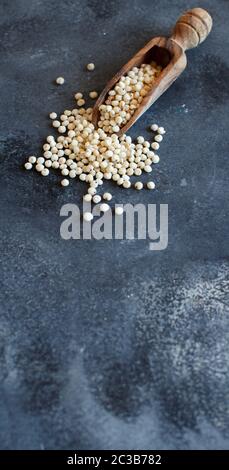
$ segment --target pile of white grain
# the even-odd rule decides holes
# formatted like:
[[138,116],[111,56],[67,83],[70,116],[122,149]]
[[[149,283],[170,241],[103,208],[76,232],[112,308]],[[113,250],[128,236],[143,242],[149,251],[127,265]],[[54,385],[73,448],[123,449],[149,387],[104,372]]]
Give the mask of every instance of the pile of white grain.
[[[121,137],[116,136],[123,125],[128,121],[150,89],[150,88],[162,69],[153,62],[149,64],[142,64],[139,68],[135,67],[119,80],[114,89],[110,91],[104,104],[100,106],[100,117],[97,130],[92,123],[92,108],[84,108],[85,101],[82,93],[76,92],[75,96],[78,107],[72,110],[65,110],[58,120],[55,112],[50,113],[53,127],[61,134],[56,138],[49,134],[43,147],[43,157],[30,156],[25,164],[26,170],[31,170],[34,165],[37,172],[44,176],[48,176],[50,169],[58,170],[64,178],[60,182],[64,188],[69,185],[70,179],[78,178],[88,184],[88,190],[84,197],[84,201],[92,201],[96,204],[101,202],[102,197],[98,193],[99,186],[103,185],[104,180],[112,180],[122,187],[127,189],[131,187],[131,177],[136,176],[140,177],[143,172],[151,173],[153,164],[159,163],[159,156],[155,153],[159,148],[166,130],[156,124],[151,125],[151,129],[156,135],[151,143],[140,136],[135,143],[125,134]],[[133,186],[138,190],[143,189],[143,183],[139,180]],[[110,208],[107,203],[100,204],[100,210],[104,212]],[[110,201],[113,196],[109,193],[103,193],[103,199]],[[154,189],[156,184],[152,181],[148,181],[147,188]],[[94,216],[89,213],[84,213],[85,220],[91,220]],[[59,76],[55,82],[62,85],[65,80]],[[99,95],[93,90],[89,95],[94,99]],[[94,70],[94,64],[88,64],[88,70]],[[122,213],[118,209],[117,214]]]

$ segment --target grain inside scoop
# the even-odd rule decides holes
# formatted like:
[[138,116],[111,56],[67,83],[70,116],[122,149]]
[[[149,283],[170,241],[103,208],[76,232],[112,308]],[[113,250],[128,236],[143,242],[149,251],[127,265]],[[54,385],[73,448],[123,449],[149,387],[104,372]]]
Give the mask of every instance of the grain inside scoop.
[[153,61],[162,67],[162,71],[156,79],[149,91],[130,118],[126,124],[122,126],[117,134],[120,136],[127,131],[148,108],[161,96],[180,75],[186,67],[187,63],[186,50],[196,47],[206,39],[212,28],[212,19],[209,13],[205,10],[201,8],[195,8],[184,13],[178,20],[174,28],[170,38],[160,37],[156,37],[150,41],[130,59],[108,83],[100,95],[95,104],[93,111],[92,122],[97,127],[100,117],[100,106],[104,103],[107,98],[109,91],[113,89],[120,79],[135,67],[139,67],[142,64],[149,64]]

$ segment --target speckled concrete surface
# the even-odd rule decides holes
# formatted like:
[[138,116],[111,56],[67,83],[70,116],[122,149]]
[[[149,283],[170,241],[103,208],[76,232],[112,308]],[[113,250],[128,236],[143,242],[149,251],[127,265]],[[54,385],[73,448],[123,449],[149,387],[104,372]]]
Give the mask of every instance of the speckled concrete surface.
[[[214,30],[206,42],[188,54],[188,67],[180,79],[146,114],[131,131],[132,135],[150,135],[146,129],[152,121],[158,121],[167,128],[166,138],[161,147],[161,161],[155,170],[156,192],[127,192],[114,188],[115,202],[167,203],[169,207],[169,247],[164,251],[155,253],[148,251],[148,241],[63,241],[59,235],[59,209],[66,202],[80,203],[84,188],[83,183],[73,182],[66,192],[59,187],[58,178],[43,179],[22,169],[25,157],[40,150],[43,138],[50,132],[48,113],[54,110],[58,112],[72,106],[74,92],[102,88],[107,80],[139,48],[154,35],[167,35],[181,11],[197,5],[185,0],[81,1],[28,0],[12,1],[1,0],[1,46],[0,94],[1,106],[0,134],[1,260],[0,322],[0,449],[118,449],[227,449],[229,444],[229,411],[228,238],[227,210],[228,204],[228,113],[229,41],[228,34],[229,6],[227,0],[203,0],[200,6],[208,8],[214,19]],[[83,68],[90,60],[96,63],[95,73],[87,74]],[[63,74],[67,83],[62,87],[56,87],[53,80]]]

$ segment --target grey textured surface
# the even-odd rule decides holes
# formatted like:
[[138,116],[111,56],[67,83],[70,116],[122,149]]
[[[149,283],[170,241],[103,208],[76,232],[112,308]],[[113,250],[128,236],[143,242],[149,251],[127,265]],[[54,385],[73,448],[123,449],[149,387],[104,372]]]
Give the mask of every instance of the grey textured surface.
[[[188,52],[188,68],[179,80],[132,129],[131,135],[150,135],[146,129],[153,120],[165,126],[168,132],[161,148],[161,161],[154,172],[158,191],[127,192],[114,188],[115,202],[169,203],[169,245],[166,251],[154,253],[148,251],[148,241],[63,241],[59,235],[59,209],[66,202],[80,203],[84,188],[83,183],[73,182],[66,192],[59,187],[58,178],[43,179],[22,169],[26,155],[40,152],[43,138],[51,131],[47,113],[71,108],[75,91],[101,90],[105,83],[134,52],[153,36],[167,35],[179,14],[197,4],[185,0],[81,1],[1,0],[0,36],[1,42],[0,98],[1,102],[0,139],[1,254],[0,329],[0,449],[103,449],[107,448],[152,449],[227,449],[229,442],[229,411],[228,236],[226,209],[228,198],[228,151],[229,5],[227,0],[208,0],[200,2],[214,17],[214,29],[207,41],[195,50]],[[52,80],[62,74],[66,80],[64,87],[56,87]],[[85,73],[84,66],[90,61],[97,63],[94,73]]]

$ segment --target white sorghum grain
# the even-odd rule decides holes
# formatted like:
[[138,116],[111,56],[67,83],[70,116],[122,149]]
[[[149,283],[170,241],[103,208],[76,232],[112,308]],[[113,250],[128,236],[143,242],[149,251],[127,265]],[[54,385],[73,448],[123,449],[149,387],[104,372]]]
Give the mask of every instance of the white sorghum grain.
[[36,159],[37,160],[35,156],[31,156],[28,158],[28,162],[32,164],[36,163]]
[[163,128],[165,127],[159,127],[157,131],[158,133],[162,135],[166,133],[165,129]]
[[40,172],[44,169],[44,165],[39,163],[38,163],[35,168],[36,168],[37,173],[38,172]]
[[53,120],[55,120],[57,118],[57,114],[54,112],[53,112],[49,114],[49,117]]
[[73,169],[69,171],[69,177],[71,178],[75,178],[76,177],[76,173],[74,169]]
[[160,143],[163,139],[163,136],[159,134],[157,135],[156,135],[154,139],[155,141]]
[[86,202],[90,202],[92,199],[92,195],[90,194],[85,194],[83,197],[84,201]]
[[116,207],[115,208],[115,214],[118,215],[122,215],[124,211],[123,208],[124,207],[118,206]]
[[48,143],[50,143],[54,141],[54,137],[52,136],[48,136],[46,140],[47,140]]
[[96,194],[96,195],[93,196],[93,202],[96,204],[100,202],[101,200],[101,196]]
[[154,150],[158,150],[160,146],[158,142],[153,142],[151,145],[152,149]]
[[69,174],[69,170],[66,168],[65,168],[61,170],[61,174],[64,176],[68,176]]
[[88,189],[88,193],[93,196],[94,195],[96,194],[96,189],[93,187],[89,187]]
[[77,164],[75,162],[71,161],[70,168],[72,170],[76,170],[77,168]]
[[58,127],[58,132],[61,133],[65,133],[66,131],[66,127],[62,125],[63,126]]
[[155,164],[159,162],[160,160],[159,156],[156,154],[152,157],[152,162]]
[[49,151],[51,150],[47,150],[47,151],[43,153],[44,157],[48,159],[52,157],[52,152]]
[[103,195],[103,199],[109,201],[112,199],[112,194],[108,192],[105,192]]
[[94,63],[88,63],[87,66],[87,70],[92,71],[96,68],[95,67]]
[[44,168],[41,172],[41,175],[44,176],[48,176],[49,175],[49,171],[48,168]]
[[61,181],[61,185],[65,187],[69,185],[69,180],[68,179],[64,179],[62,180]]
[[110,209],[110,206],[108,204],[104,203],[103,202],[100,206],[100,210],[105,213],[106,212]]
[[83,94],[81,92],[77,92],[74,96],[75,96],[76,101],[83,98]]
[[158,131],[158,125],[156,124],[152,124],[150,128],[151,128],[151,130],[155,132]]
[[46,143],[46,144],[43,145],[43,150],[45,151],[49,151],[50,149],[50,145]]
[[37,160],[38,165],[39,164],[43,164],[45,160],[43,157],[39,157]]
[[77,104],[80,108],[81,107],[85,104],[85,100],[83,99],[79,99],[77,100]]
[[32,168],[32,163],[28,162],[26,162],[24,166],[26,170],[31,170]]
[[94,99],[98,97],[98,93],[95,91],[91,91],[89,94],[90,98]]
[[143,187],[143,183],[139,181],[135,183],[135,187],[137,190],[141,190]]
[[152,171],[152,167],[149,165],[145,165],[144,167],[144,171],[148,173]]
[[147,187],[147,188],[151,190],[154,189],[155,189],[155,183],[151,181],[149,181],[149,183],[148,181],[146,185]]
[[91,221],[93,218],[93,214],[89,212],[85,212],[83,215],[83,219],[87,222]]
[[131,187],[131,182],[127,180],[124,180],[123,185],[124,188],[127,189]]
[[56,83],[59,85],[63,85],[65,81],[63,77],[59,77],[56,79]]
[[76,134],[75,133],[73,130],[70,130],[68,133],[68,137],[72,139],[74,138]]
[[52,124],[53,126],[53,127],[57,128],[60,127],[60,121],[56,120],[54,120]]

